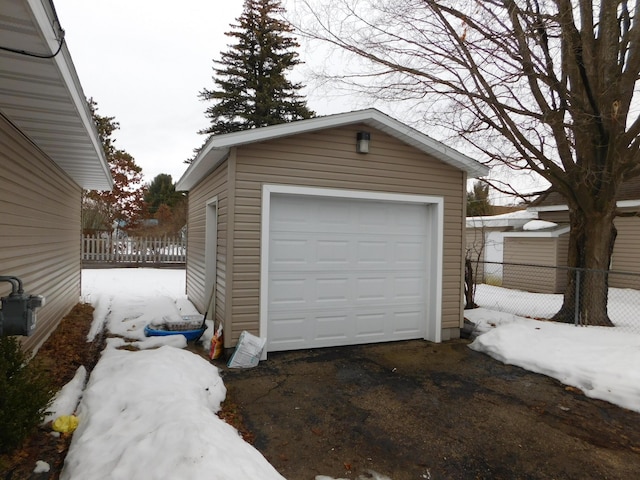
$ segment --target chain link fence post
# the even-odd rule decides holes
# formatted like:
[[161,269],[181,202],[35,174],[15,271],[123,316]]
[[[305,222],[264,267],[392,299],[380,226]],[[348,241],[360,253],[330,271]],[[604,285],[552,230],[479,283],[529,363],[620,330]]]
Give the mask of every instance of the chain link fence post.
[[576,269],[575,288],[574,316],[574,325],[577,326],[579,325],[580,308],[580,291],[581,277],[581,273],[580,269]]

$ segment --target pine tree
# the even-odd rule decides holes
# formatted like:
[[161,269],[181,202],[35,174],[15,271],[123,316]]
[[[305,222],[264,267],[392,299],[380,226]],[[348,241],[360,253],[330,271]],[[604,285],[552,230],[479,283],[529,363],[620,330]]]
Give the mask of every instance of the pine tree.
[[175,184],[170,174],[159,174],[153,179],[151,183],[146,185],[146,190],[144,196],[144,200],[148,207],[149,213],[154,214],[158,211],[159,207],[163,204],[170,208],[172,208],[180,202],[184,197],[186,195],[182,192],[177,192],[175,188]]
[[492,207],[489,200],[489,185],[479,181],[474,182],[472,191],[467,192],[467,217],[478,216],[492,215]]
[[297,93],[303,86],[299,83],[291,83],[284,74],[300,63],[296,49],[299,45],[291,35],[293,28],[285,21],[275,17],[285,12],[279,0],[245,0],[243,13],[237,20],[238,25],[231,24],[232,30],[225,34],[237,41],[227,52],[222,52],[220,60],[214,60],[214,90],[204,89],[199,95],[202,100],[215,102],[205,112],[211,123],[210,127],[199,132],[203,134],[221,134],[313,117],[315,113],[308,109],[302,96]]

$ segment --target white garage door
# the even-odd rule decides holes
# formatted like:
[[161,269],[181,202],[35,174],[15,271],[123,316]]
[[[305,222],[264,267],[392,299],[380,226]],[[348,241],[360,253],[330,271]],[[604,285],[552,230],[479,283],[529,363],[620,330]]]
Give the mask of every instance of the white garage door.
[[269,253],[267,351],[273,351],[425,338],[428,259],[428,211],[425,205],[300,195],[273,195],[271,202]]

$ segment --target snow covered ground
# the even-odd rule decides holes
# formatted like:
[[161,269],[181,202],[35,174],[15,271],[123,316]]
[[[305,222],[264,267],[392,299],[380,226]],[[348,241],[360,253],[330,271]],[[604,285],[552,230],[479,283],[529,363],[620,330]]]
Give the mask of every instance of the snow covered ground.
[[242,439],[235,429],[216,416],[227,391],[217,369],[202,357],[182,349],[186,344],[183,335],[146,338],[143,331],[145,325],[159,319],[197,313],[194,306],[185,298],[185,270],[129,269],[83,270],[83,299],[96,307],[91,335],[95,335],[105,324],[110,331],[134,341],[141,351],[122,350],[115,348],[125,343],[123,339],[110,339],[84,390],[77,389],[78,380],[55,401],[64,408],[55,414],[71,414],[69,407],[82,395],[77,411],[79,426],[74,435],[61,476],[62,480],[202,478],[223,479],[284,479],[257,451]]
[[[257,478],[266,480],[283,478],[253,447],[243,441],[236,431],[216,416],[227,391],[217,369],[201,357],[183,349],[186,343],[183,336],[145,338],[143,330],[146,323],[196,313],[195,307],[185,298],[185,270],[127,269],[83,270],[83,300],[94,304],[95,310],[90,339],[106,325],[109,330],[128,339],[110,339],[84,390],[85,371],[81,368],[74,379],[57,396],[50,419],[77,411],[80,422],[71,442],[61,480],[98,479],[125,479],[206,478],[231,480]],[[603,399],[640,412],[640,335],[621,334],[617,329],[575,327],[527,319],[517,315],[540,316],[534,310],[540,302],[524,293],[503,292],[505,298],[515,294],[514,305],[529,307],[512,313],[502,313],[482,308],[465,312],[467,317],[478,324],[479,336],[470,346],[501,361],[551,376],[583,390],[586,395]],[[120,350],[116,347],[132,341],[141,351]],[[372,472],[374,479],[389,480],[383,476]],[[207,346],[211,333],[202,339]],[[319,475],[316,480],[332,480]]]
[[[484,284],[477,285],[475,302],[482,307],[494,311],[511,313],[519,316],[531,318],[551,318],[562,306],[563,296],[559,294],[551,294],[533,293]],[[611,319],[618,329],[628,332],[640,334],[640,291],[631,289],[609,288],[609,295],[608,312]]]
[[537,294],[479,284],[475,301],[484,308],[465,310],[465,317],[477,325],[475,333],[479,334],[469,348],[485,353],[500,361],[555,378],[565,384],[579,388],[589,397],[602,399],[640,413],[640,334],[629,333],[631,328],[639,324],[637,317],[629,317],[640,310],[640,292],[612,288],[609,299],[609,313],[617,327],[583,327],[527,318],[550,318],[562,305],[562,295]]

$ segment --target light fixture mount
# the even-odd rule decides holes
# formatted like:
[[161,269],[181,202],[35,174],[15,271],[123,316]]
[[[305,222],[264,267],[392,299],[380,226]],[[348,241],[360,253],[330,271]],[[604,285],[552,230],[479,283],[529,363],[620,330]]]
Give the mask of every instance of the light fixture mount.
[[357,139],[356,145],[356,149],[357,153],[362,153],[364,154],[369,153],[369,146],[371,135],[369,132],[361,131],[357,133],[356,139]]

